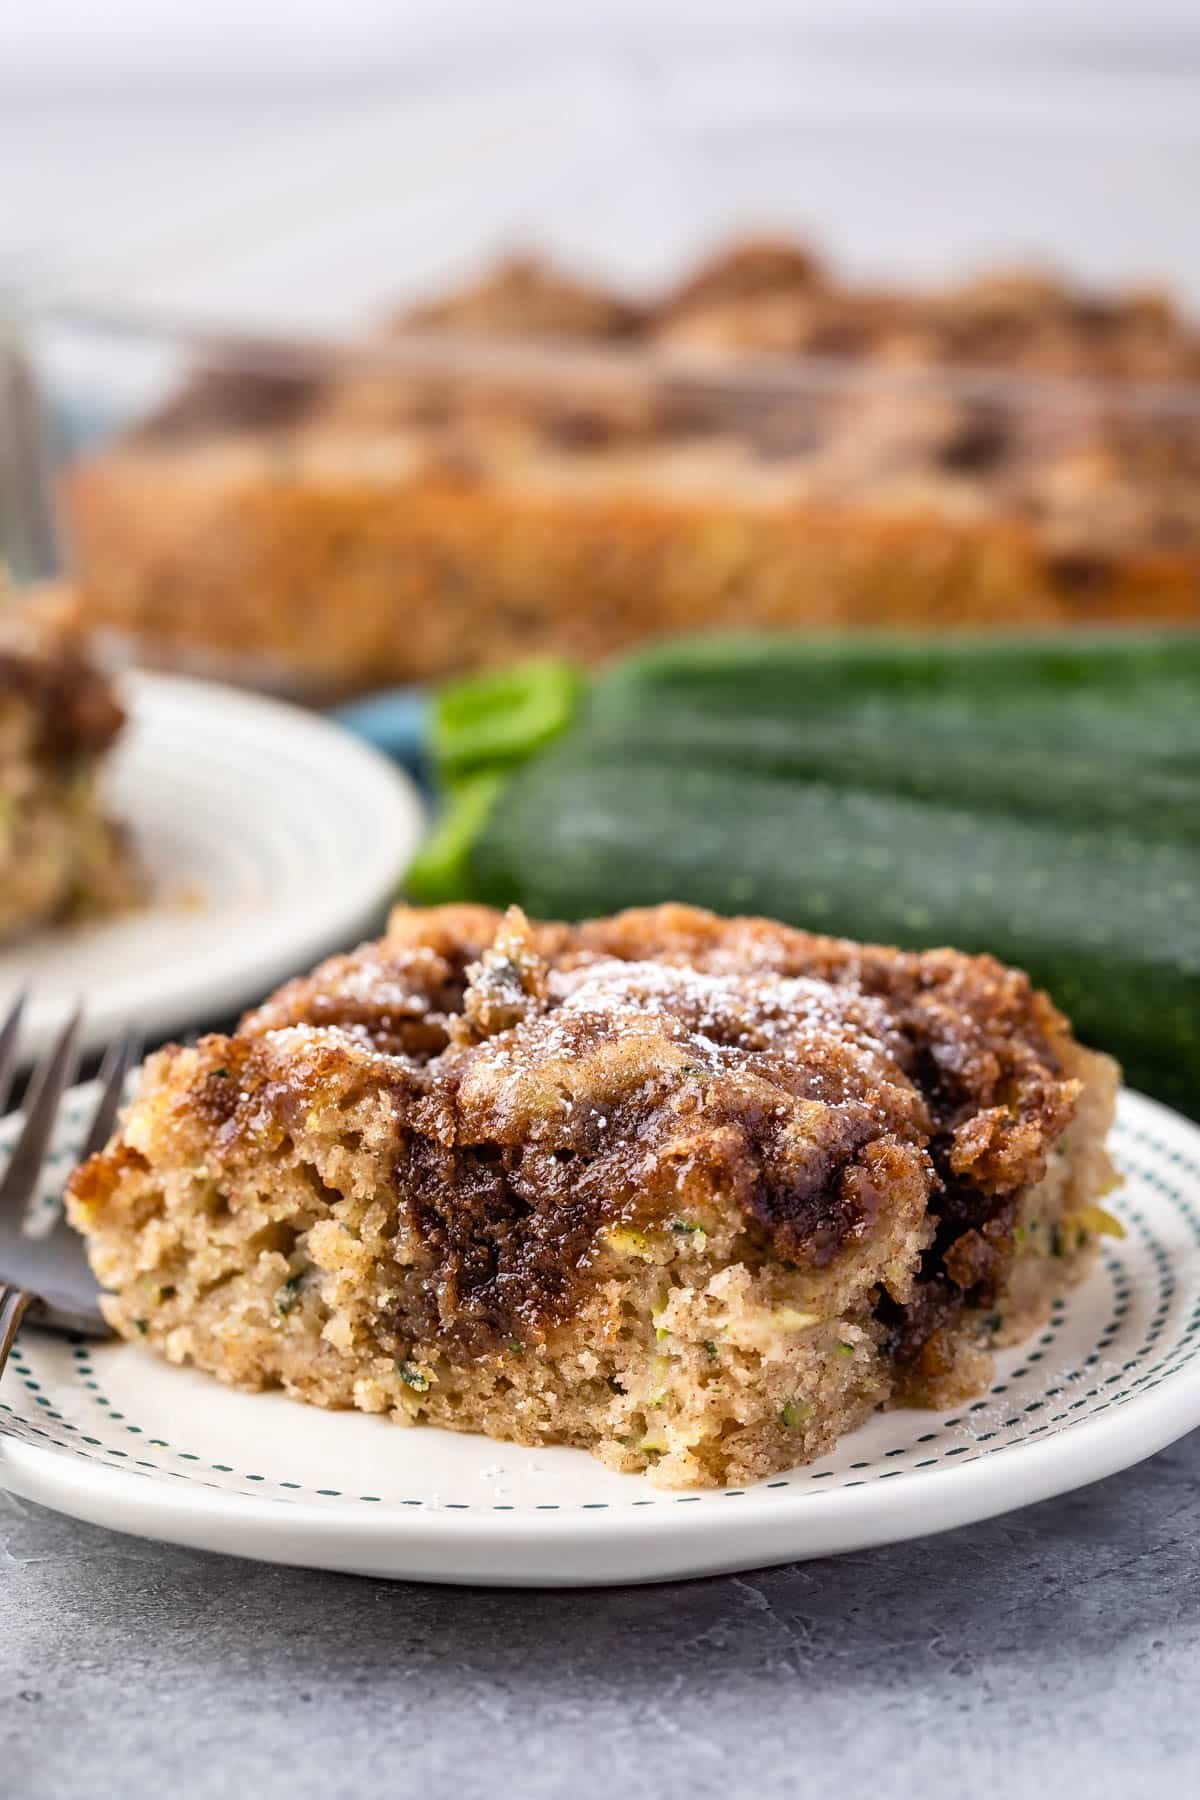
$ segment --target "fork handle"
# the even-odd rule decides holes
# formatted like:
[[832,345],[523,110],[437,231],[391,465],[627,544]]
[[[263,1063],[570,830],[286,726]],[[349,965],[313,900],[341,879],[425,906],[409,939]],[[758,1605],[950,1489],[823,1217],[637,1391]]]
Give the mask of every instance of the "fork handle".
[[34,1297],[24,1290],[0,1283],[0,1375],[2,1375],[22,1320]]

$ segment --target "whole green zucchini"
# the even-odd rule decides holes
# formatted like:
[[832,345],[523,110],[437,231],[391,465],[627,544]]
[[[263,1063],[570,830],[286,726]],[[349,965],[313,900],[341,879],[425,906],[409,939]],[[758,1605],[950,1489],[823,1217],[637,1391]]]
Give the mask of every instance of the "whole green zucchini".
[[672,640],[634,655],[606,672],[596,687],[610,704],[673,697],[709,707],[740,709],[750,695],[759,709],[794,711],[797,705],[840,714],[881,698],[894,707],[914,704],[933,717],[932,704],[975,717],[1033,703],[1049,723],[1048,703],[1099,709],[1115,700],[1125,705],[1169,692],[1194,705],[1200,674],[1200,633],[1166,631],[1142,634],[1117,632],[1046,634],[1031,637],[967,635],[940,639],[864,633],[851,636],[731,634]]
[[601,760],[591,744],[564,746],[522,770],[501,793],[471,852],[475,895],[499,906],[516,900],[535,916],[574,918],[657,901],[685,900],[726,913],[759,913],[819,931],[916,948],[940,943],[993,954],[1026,968],[1069,1014],[1081,1036],[1119,1056],[1131,1082],[1194,1109],[1200,1096],[1200,854],[1197,844],[1147,840],[1130,831],[987,812],[826,783],[784,782],[739,768],[680,767],[644,757]]
[[668,705],[625,723],[586,717],[569,741],[577,758],[619,767],[626,762],[666,769],[707,767],[775,778],[889,792],[985,811],[1003,810],[1020,816],[1058,818],[1069,824],[1123,825],[1145,835],[1200,843],[1200,780],[1175,752],[1130,757],[1122,750],[1118,720],[1093,741],[1054,745],[985,731],[924,724],[905,717],[879,725],[863,720],[783,719],[770,713],[753,719]]
[[505,765],[461,759],[472,779],[413,873],[417,898],[470,897],[568,919],[661,900],[687,900],[722,912],[758,912],[819,931],[918,948],[940,943],[993,954],[1026,968],[1071,1016],[1081,1036],[1121,1057],[1131,1081],[1200,1116],[1200,636],[937,644],[749,638],[676,644],[646,653],[598,677],[555,741],[543,729],[523,763],[514,756],[512,734],[489,724],[479,741],[504,742]]

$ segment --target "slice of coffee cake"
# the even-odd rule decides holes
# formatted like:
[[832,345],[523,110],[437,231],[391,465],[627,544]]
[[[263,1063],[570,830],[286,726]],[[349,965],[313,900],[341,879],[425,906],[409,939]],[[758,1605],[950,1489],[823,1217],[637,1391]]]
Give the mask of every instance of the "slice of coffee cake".
[[1076,1045],[1062,1019],[1021,973],[946,950],[915,955],[821,938],[770,923],[666,906],[569,927],[468,907],[397,911],[385,938],[284,987],[232,1035],[158,1053],[113,1144],[74,1175],[68,1199],[120,1332],[242,1387],[281,1386],[298,1398],[533,1443],[570,1442],[668,1486],[748,1481],[820,1454],[889,1398],[952,1404],[987,1380],[990,1344],[1022,1336],[1089,1266],[1098,1233],[1116,1224],[1096,1203],[1113,1180],[1103,1145],[1116,1094],[1116,1065]]
[[121,730],[125,718],[106,678],[78,652],[13,618],[5,620],[0,642],[0,939],[64,916],[110,911],[132,903],[139,890],[132,858],[123,834],[106,816],[98,792],[97,771]]

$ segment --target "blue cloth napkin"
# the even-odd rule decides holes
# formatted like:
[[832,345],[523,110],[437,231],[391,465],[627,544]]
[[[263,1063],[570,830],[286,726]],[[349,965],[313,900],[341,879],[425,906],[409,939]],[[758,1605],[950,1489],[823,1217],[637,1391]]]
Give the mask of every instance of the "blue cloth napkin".
[[413,687],[397,687],[369,695],[334,709],[331,716],[349,730],[402,765],[427,789],[430,783],[428,736],[431,702],[427,692]]

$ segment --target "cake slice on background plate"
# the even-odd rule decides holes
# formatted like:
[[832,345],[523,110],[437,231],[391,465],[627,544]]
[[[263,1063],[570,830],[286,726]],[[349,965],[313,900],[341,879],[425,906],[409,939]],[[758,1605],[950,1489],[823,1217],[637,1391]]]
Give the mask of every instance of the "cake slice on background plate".
[[122,829],[107,816],[100,789],[101,770],[125,723],[125,715],[107,678],[79,647],[69,643],[35,610],[5,599],[0,578],[0,941],[59,919],[108,913],[131,905],[140,895],[140,883],[131,847]]

